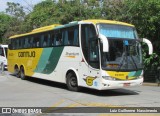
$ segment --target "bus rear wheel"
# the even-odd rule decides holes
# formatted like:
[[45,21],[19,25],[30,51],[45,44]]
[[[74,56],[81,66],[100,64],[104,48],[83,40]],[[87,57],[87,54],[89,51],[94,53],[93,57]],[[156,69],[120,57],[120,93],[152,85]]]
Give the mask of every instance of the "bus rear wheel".
[[15,65],[14,71],[14,75],[18,78],[20,78],[20,72],[18,67],[16,66]]
[[20,77],[22,80],[26,80],[25,72],[23,67],[21,67],[20,70]]
[[79,91],[78,83],[76,75],[72,72],[71,71],[68,75],[67,73],[67,83],[66,81],[68,89],[71,91]]

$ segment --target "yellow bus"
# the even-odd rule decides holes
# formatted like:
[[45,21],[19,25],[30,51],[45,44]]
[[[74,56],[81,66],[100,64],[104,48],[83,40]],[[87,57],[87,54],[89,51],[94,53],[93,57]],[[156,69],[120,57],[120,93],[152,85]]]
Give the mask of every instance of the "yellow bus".
[[102,90],[119,88],[135,86],[142,85],[143,79],[143,66],[141,48],[140,41],[147,43],[149,50],[149,54],[152,54],[153,50],[152,44],[149,40],[145,39],[139,39],[135,28],[133,25],[122,22],[107,20],[84,20],[82,21],[75,21],[68,24],[62,25],[56,24],[36,29],[28,33],[17,35],[10,37],[10,41],[8,53],[8,71],[9,71],[22,79],[26,79],[26,77],[33,77],[38,78],[64,83],[66,84],[69,90],[74,91],[78,91],[80,87],[93,88],[93,89]]

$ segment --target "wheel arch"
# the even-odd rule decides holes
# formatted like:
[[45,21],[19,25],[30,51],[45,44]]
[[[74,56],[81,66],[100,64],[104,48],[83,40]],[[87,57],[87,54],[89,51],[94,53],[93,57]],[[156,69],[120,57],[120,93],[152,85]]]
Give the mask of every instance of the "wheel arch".
[[65,83],[67,83],[67,76],[70,72],[74,73],[77,79],[78,84],[79,86],[79,76],[77,70],[73,68],[69,68],[71,69],[68,69],[65,75]]
[[20,69],[21,68],[17,65],[19,64],[15,64],[14,66],[14,70],[16,68]]

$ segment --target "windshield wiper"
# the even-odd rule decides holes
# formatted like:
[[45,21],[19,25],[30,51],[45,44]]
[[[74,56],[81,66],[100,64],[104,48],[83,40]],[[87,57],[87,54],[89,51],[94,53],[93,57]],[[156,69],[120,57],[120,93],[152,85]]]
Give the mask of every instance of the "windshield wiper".
[[137,64],[136,64],[135,60],[134,60],[132,55],[131,54],[131,58],[133,62],[133,63],[135,66],[136,70],[138,70]]
[[124,60],[126,56],[126,54],[125,52],[122,56],[122,60],[123,59],[121,63],[120,64],[118,71],[119,72],[123,64]]

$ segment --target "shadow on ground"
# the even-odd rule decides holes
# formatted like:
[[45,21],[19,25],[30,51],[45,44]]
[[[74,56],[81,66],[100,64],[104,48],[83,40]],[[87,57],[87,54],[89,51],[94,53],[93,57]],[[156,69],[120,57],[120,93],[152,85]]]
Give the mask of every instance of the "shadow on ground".
[[[133,91],[126,88],[127,89],[117,89],[107,90],[103,90],[99,91],[99,90],[90,89],[82,87],[81,87],[80,91],[77,93],[82,93],[89,94],[97,96],[105,97],[107,96],[111,97],[109,96],[118,96],[133,95],[137,95],[140,93],[137,91]],[[67,87],[66,84],[56,82],[40,79],[36,78],[28,77],[26,81],[33,82],[31,83],[39,84],[43,85],[57,88],[67,90],[65,91],[70,91],[66,89],[68,88]]]

